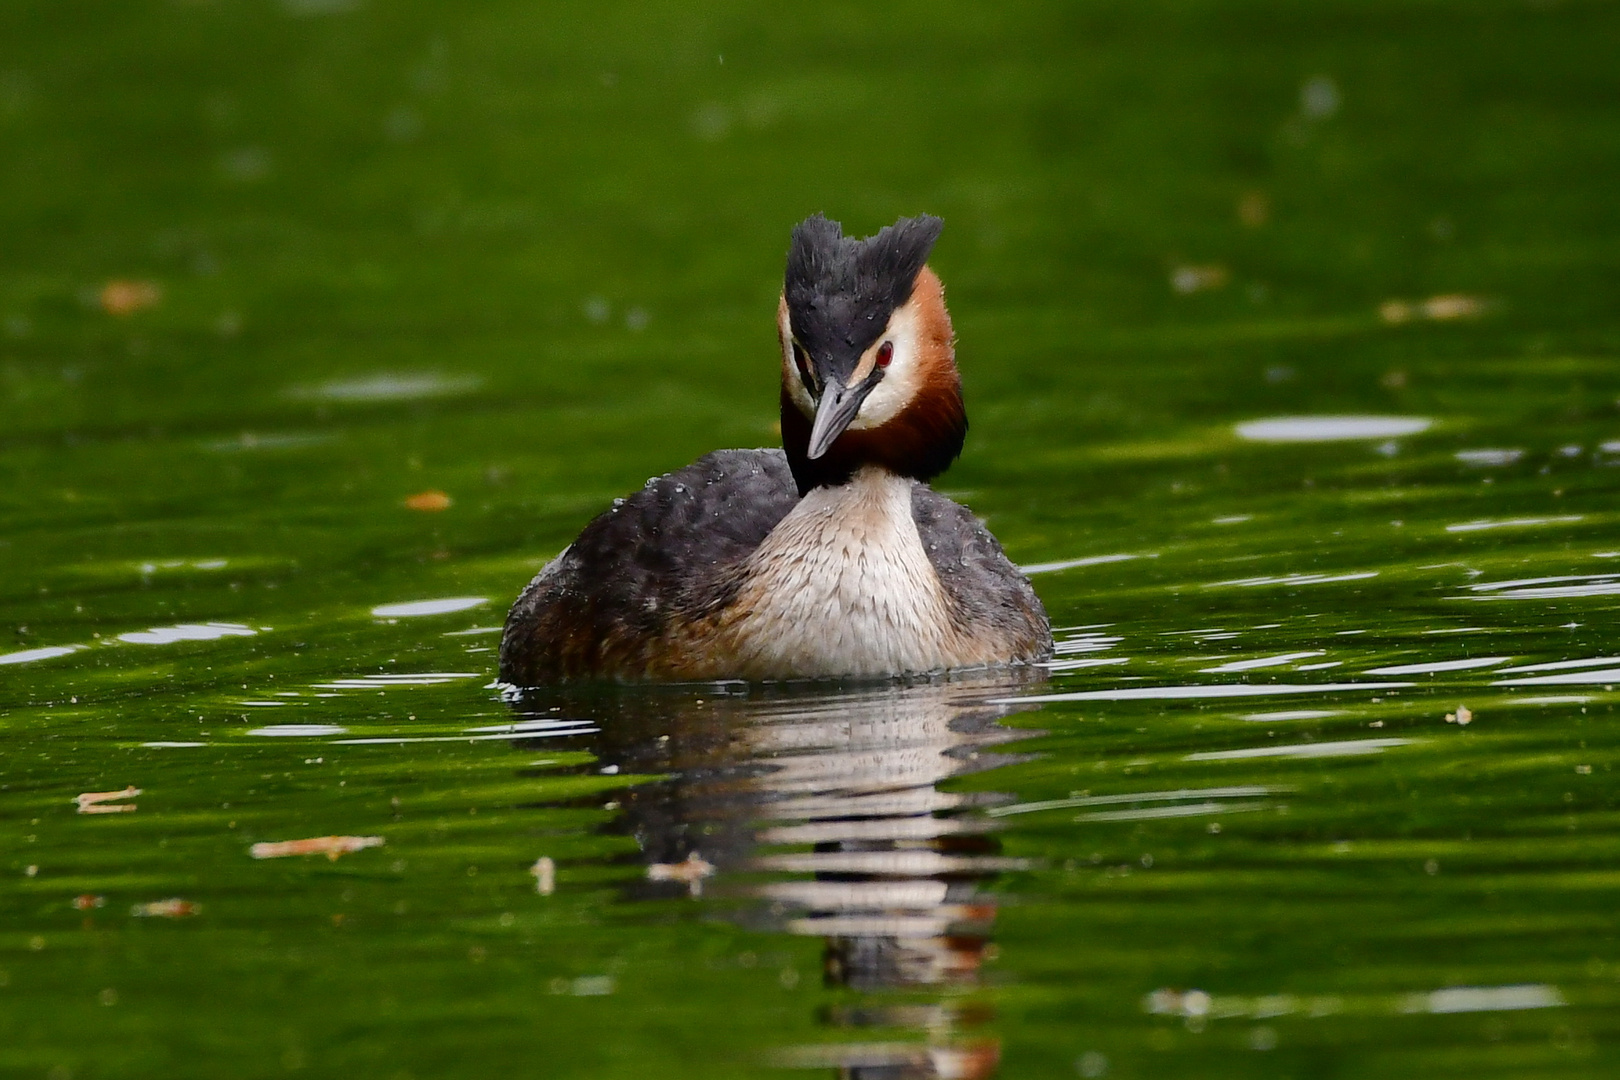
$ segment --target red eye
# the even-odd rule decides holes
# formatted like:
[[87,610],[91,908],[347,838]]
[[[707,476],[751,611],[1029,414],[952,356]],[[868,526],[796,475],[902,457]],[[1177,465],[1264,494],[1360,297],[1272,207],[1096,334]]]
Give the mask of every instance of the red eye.
[[885,341],[880,347],[876,356],[876,365],[880,368],[887,368],[892,361],[893,355],[893,347],[892,342]]

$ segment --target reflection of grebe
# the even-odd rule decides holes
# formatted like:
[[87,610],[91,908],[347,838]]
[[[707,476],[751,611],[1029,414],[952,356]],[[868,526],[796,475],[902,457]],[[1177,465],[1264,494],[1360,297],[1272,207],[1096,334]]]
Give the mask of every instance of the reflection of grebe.
[[936,217],[903,219],[867,240],[844,238],[839,225],[817,215],[794,228],[780,307],[782,450],[726,450],[659,478],[591,522],[577,540],[535,578],[513,606],[501,645],[501,678],[519,686],[541,686],[572,678],[674,679],[877,676],[1034,661],[1050,653],[1047,616],[1028,583],[969,511],[926,486],[960,454],[967,426],[942,286],[925,262],[942,225]]
[[[959,993],[977,984],[995,914],[994,898],[979,887],[1015,862],[1001,857],[987,820],[971,811],[990,797],[939,790],[941,781],[1010,760],[993,748],[1020,735],[996,722],[1013,709],[983,704],[1038,675],[980,675],[836,694],[792,695],[742,685],[557,698],[563,709],[597,715],[601,730],[589,741],[601,764],[670,778],[625,789],[618,826],[634,835],[646,864],[667,867],[714,866],[703,895],[735,896],[740,889],[766,903],[737,912],[747,923],[824,939],[825,981],[857,991],[952,989],[946,1000],[844,1004],[823,1014],[836,1027],[871,1029],[870,1038],[794,1048],[781,1055],[783,1064],[833,1068],[850,1080],[989,1077],[995,1070],[1000,1044],[971,1030],[991,1017],[990,1009]],[[633,887],[636,895],[686,896],[689,883],[660,874]]]

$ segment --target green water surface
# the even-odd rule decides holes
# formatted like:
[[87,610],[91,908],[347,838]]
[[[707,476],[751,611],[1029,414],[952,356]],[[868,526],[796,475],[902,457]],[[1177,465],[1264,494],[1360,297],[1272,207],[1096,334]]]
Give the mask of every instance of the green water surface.
[[[35,1077],[986,1077],[1601,1077],[1620,1073],[1620,811],[1616,805],[1620,479],[1620,7],[1595,0],[816,5],[248,0],[11,1],[0,16],[0,1076]],[[937,484],[988,520],[1062,628],[1045,678],[980,677],[887,687],[694,687],[507,701],[493,683],[498,625],[521,584],[614,497],[711,449],[775,440],[775,299],[791,224],[821,210],[860,234],[925,209],[948,223],[932,262],[948,286],[973,429],[962,461]],[[383,839],[341,857],[252,858],[252,845],[331,835]],[[130,788],[125,811],[79,813],[77,795]]]

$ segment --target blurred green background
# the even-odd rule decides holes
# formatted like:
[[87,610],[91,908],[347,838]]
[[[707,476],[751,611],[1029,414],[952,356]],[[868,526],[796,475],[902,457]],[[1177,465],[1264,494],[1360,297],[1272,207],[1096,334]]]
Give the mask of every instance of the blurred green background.
[[[465,672],[478,678],[406,697],[326,699],[318,718],[361,734],[441,735],[509,718],[490,689],[492,639],[443,636],[492,623],[528,577],[612,498],[715,447],[773,444],[777,377],[773,313],[790,226],[820,210],[860,235],[921,210],[947,221],[933,261],[948,287],[973,427],[964,459],[939,485],[974,506],[1021,564],[1130,552],[1160,556],[1036,578],[1057,625],[1115,624],[1144,671],[1204,682],[1209,649],[1336,650],[1350,665],[1498,652],[1554,661],[1615,650],[1606,598],[1463,611],[1452,598],[1477,578],[1598,573],[1613,530],[1620,261],[1620,5],[1593,0],[814,5],[212,0],[8,1],[0,25],[0,652],[83,646],[74,654],[0,665],[0,1074],[44,1077],[328,1075],[753,1075],[763,1048],[817,1036],[816,944],[742,929],[703,908],[619,902],[641,866],[595,793],[614,786],[571,750],[514,777],[512,751],[492,743],[365,752],[248,736],[242,696],[390,669]],[[1009,818],[1008,847],[1047,868],[1017,877],[995,998],[1008,1076],[1602,1075],[1614,1066],[1614,808],[1604,764],[1614,743],[1567,704],[1458,758],[1358,759],[1354,799],[1331,764],[1287,767],[1307,827],[1269,819],[1221,848],[1195,822],[1066,829]],[[1210,1041],[1141,1011],[1142,994],[1226,979],[1240,993],[1330,991],[1366,1001],[1468,981],[1557,983],[1571,1008],[1486,1030],[1351,1010],[1326,1034]],[[1030,720],[1045,755],[974,782],[1027,799],[1062,797],[1109,761],[1199,784],[1182,753],[1259,735],[1231,711],[1055,705]],[[1389,413],[1435,418],[1433,431],[1409,442],[1278,449],[1239,441],[1231,425],[1268,414]],[[269,872],[242,854],[250,840],[387,830],[393,850]],[[1467,834],[1479,875],[1437,899],[1414,842]],[[373,605],[458,594],[486,598],[469,622],[384,621]],[[159,625],[223,620],[266,630],[153,649],[113,638]],[[1128,863],[1151,843],[1183,852],[1185,874],[1104,881],[1094,847]],[[1332,591],[1209,589],[1233,578],[1371,570]],[[146,789],[139,814],[80,819],[73,795],[132,782]],[[1490,691],[1484,674],[1420,708],[1388,707],[1388,735]],[[564,862],[557,904],[535,911],[527,865],[544,849]],[[204,911],[174,925],[126,917],[129,905],[180,894]],[[1389,842],[1356,866],[1313,860],[1346,835]],[[1482,517],[1565,521],[1558,531],[1445,532]],[[1219,646],[1164,635],[1231,623],[1258,636]],[[614,971],[618,996],[574,998],[556,985]],[[189,759],[140,744],[206,738],[229,750]],[[1367,724],[1365,697],[1347,719],[1307,721],[1310,738]],[[1490,902],[1506,911],[1465,925],[1446,911]],[[1556,846],[1571,804],[1583,812],[1579,845]],[[398,816],[402,793],[456,827]],[[1565,797],[1577,748],[1597,779]],[[1484,625],[1479,644],[1424,633]],[[110,899],[88,917],[68,904],[80,892]],[[1483,473],[1457,452],[1509,453]],[[304,781],[317,754],[347,771]],[[1065,675],[1081,691],[1121,673]]]

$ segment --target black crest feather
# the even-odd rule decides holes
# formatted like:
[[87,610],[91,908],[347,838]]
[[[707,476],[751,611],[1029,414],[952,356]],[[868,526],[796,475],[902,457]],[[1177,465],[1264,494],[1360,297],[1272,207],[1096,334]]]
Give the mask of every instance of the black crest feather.
[[817,213],[794,227],[786,266],[784,290],[795,335],[814,355],[848,354],[851,349],[857,356],[881,334],[895,308],[906,302],[943,226],[942,219],[928,214],[902,219],[866,239],[845,238],[841,225]]

